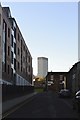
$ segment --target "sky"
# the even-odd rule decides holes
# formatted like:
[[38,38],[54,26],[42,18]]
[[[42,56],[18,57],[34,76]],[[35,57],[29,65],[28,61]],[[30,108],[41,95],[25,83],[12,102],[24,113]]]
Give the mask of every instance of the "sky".
[[33,74],[36,75],[37,75],[37,57],[47,57],[48,59],[48,71],[59,72],[68,72],[72,65],[78,62],[78,3],[76,2],[3,2],[2,5],[3,7],[6,6],[10,7],[11,12],[12,16],[13,17],[15,18],[18,25],[24,38],[30,52],[32,56],[33,60],[32,59],[33,70]]

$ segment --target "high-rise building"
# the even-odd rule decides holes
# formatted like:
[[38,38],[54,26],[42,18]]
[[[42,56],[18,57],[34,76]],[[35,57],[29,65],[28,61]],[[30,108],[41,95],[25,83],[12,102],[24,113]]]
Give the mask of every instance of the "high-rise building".
[[0,84],[4,84],[21,85],[31,85],[32,81],[32,57],[28,48],[23,37],[18,25],[17,24],[16,20],[11,15],[11,13],[9,7],[4,7],[0,6]]
[[38,57],[38,72],[37,76],[44,78],[47,74],[48,70],[48,58],[42,57]]

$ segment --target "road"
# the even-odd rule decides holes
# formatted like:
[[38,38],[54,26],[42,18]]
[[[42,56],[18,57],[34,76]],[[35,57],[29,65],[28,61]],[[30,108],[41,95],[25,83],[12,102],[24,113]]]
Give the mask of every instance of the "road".
[[59,98],[56,94],[51,91],[46,92],[40,93],[39,93],[36,95],[31,99],[27,102],[26,102],[21,106],[17,108],[13,108],[15,109],[11,111],[13,112],[10,111],[6,117],[7,118],[78,118],[78,113],[72,109],[72,104],[71,99],[65,99]]

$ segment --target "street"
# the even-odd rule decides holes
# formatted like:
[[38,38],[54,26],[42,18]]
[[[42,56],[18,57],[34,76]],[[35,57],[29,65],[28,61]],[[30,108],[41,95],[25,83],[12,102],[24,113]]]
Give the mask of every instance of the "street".
[[48,91],[46,92],[39,93],[36,95],[31,99],[27,102],[26,102],[20,107],[18,109],[14,108],[13,112],[11,112],[5,117],[8,118],[74,118],[79,119],[79,115],[76,111],[72,109],[72,103],[71,98],[63,99],[65,98],[59,98],[58,95],[55,95],[57,94],[51,91]]

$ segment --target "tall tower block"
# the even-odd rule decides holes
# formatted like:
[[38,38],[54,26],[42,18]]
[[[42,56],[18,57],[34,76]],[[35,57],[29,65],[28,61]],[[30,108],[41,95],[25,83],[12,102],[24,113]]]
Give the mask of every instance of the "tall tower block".
[[38,72],[37,76],[44,78],[47,74],[48,70],[48,58],[42,57],[38,57]]

